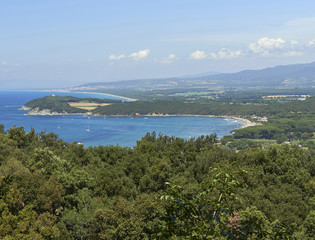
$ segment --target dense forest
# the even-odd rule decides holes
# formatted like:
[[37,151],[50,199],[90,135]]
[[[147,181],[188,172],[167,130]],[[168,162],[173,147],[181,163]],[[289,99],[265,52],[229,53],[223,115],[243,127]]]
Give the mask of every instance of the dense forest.
[[79,108],[74,107],[70,105],[68,104],[70,103],[90,103],[99,104],[110,103],[108,104],[115,103],[120,103],[123,101],[110,99],[88,98],[81,98],[69,96],[62,97],[60,96],[56,96],[52,95],[54,96],[48,96],[41,98],[32,100],[28,102],[24,105],[24,108],[29,109],[37,109],[37,111],[45,110],[46,109],[50,110],[52,112],[62,113],[73,114],[79,114],[86,113],[90,110]]
[[267,147],[254,146],[243,150],[233,150],[221,144],[215,135],[205,136],[188,140],[149,133],[140,140],[133,149],[116,146],[102,146],[86,148],[76,143],[66,143],[55,134],[42,132],[38,133],[33,129],[26,133],[22,127],[14,127],[7,130],[1,124],[0,132],[0,239],[7,239],[294,239],[314,239],[315,219],[315,160],[309,150],[296,145],[278,144]]
[[279,114],[286,114],[291,112],[295,113],[299,112],[303,113],[307,112],[313,114],[315,111],[313,108],[315,101],[315,96],[304,101],[283,102],[285,103],[277,102],[268,102],[264,104],[244,104],[222,103],[216,103],[212,102],[206,103],[204,102],[200,103],[196,102],[178,101],[174,100],[156,101],[148,102],[150,101],[140,101],[119,103],[104,107],[99,107],[92,112],[96,114],[109,115],[134,115],[138,113],[142,115],[155,113],[158,114],[181,114],[204,115],[233,115],[248,116],[252,115],[263,116],[269,116]]

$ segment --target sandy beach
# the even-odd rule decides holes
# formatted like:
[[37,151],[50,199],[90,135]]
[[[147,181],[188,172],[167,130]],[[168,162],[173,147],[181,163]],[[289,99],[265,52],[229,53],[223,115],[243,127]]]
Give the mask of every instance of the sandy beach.
[[79,92],[75,91],[64,91],[67,92],[81,93],[92,94],[97,94],[110,96],[114,97],[118,97],[129,101],[136,101],[139,99],[135,99],[122,96],[111,94],[106,93],[94,92],[87,92],[77,91]]
[[105,95],[109,96],[116,97],[130,101],[136,101],[139,99],[135,99],[122,96],[112,94],[96,92],[77,91],[73,91],[60,89],[49,89],[51,90],[45,89],[47,90],[29,90],[29,91],[46,92],[62,92],[77,93],[94,94]]

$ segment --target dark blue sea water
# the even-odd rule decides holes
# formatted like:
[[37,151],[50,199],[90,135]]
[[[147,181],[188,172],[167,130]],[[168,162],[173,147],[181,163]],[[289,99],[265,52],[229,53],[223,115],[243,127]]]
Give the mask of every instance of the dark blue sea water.
[[34,116],[26,115],[27,111],[18,110],[28,101],[37,98],[53,94],[61,96],[92,97],[118,99],[117,97],[96,94],[61,92],[18,91],[0,91],[0,124],[4,124],[6,129],[15,126],[23,126],[27,132],[33,127],[38,132],[44,130],[58,134],[64,140],[70,142],[82,142],[86,146],[109,145],[116,145],[132,147],[136,145],[136,141],[141,139],[147,132],[152,132],[161,133],[165,135],[181,137],[187,139],[193,137],[215,133],[220,137],[231,134],[229,132],[239,127],[243,124],[237,120],[227,118],[205,117],[132,117],[91,117],[82,115],[54,116]]

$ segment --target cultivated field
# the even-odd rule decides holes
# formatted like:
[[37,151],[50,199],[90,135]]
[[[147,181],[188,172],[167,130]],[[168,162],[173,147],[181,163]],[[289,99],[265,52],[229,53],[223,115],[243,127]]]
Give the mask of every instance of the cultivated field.
[[93,110],[99,106],[104,106],[111,105],[111,103],[100,103],[102,104],[96,103],[80,102],[68,102],[68,104],[72,107],[74,107],[86,110]]

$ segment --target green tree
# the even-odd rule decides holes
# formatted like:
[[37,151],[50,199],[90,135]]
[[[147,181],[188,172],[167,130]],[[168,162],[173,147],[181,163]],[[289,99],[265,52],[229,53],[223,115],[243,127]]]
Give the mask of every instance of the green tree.
[[168,195],[161,196],[161,199],[165,201],[165,205],[166,215],[162,218],[165,222],[165,225],[161,226],[157,235],[160,239],[172,238],[171,236],[194,239],[212,239],[220,237],[227,231],[226,226],[223,225],[224,221],[231,215],[231,211],[229,208],[229,201],[235,199],[235,190],[243,185],[239,180],[237,176],[244,174],[243,170],[234,174],[225,173],[216,169],[211,170],[212,176],[208,181],[203,183],[204,192],[196,193],[182,194],[182,187],[168,183],[170,187],[167,191]]

